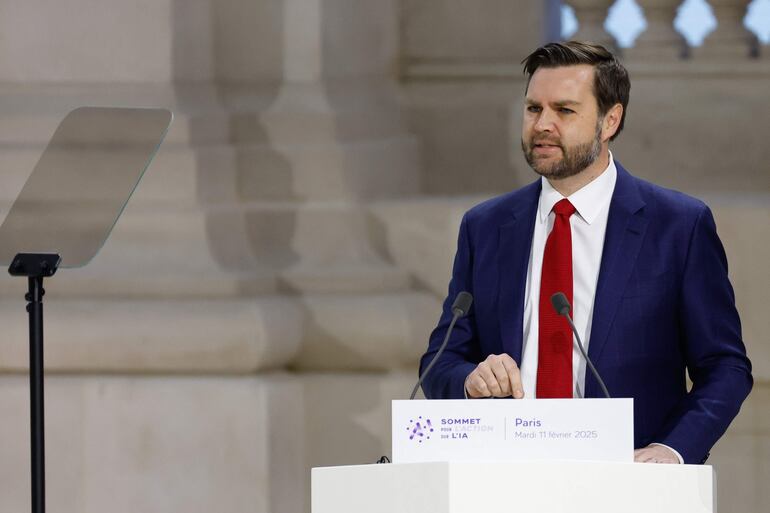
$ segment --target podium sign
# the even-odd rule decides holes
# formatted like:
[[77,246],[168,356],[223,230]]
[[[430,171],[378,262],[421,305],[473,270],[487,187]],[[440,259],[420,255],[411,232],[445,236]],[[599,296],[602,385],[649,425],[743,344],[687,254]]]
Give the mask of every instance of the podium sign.
[[570,460],[624,462],[633,462],[633,399],[549,399],[509,400],[397,400],[392,402],[392,454],[394,463],[475,460],[501,461],[520,460]]

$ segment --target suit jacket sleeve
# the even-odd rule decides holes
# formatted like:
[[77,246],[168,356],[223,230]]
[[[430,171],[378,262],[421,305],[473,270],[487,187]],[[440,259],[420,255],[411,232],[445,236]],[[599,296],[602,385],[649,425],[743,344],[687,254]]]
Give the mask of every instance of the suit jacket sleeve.
[[742,402],[752,388],[751,365],[742,342],[740,320],[735,307],[734,293],[728,278],[728,269],[724,250],[717,234],[713,216],[703,204],[692,233],[682,277],[679,306],[680,334],[689,375],[693,385],[690,391],[677,406],[658,437],[659,441],[678,450],[687,463],[701,463],[707,458],[708,452],[738,413]]
[[[428,376],[424,379],[422,387],[426,397],[433,399],[464,399],[464,381],[480,360],[479,347],[475,337],[475,318],[473,305],[468,314],[457,321],[445,351],[439,358]],[[472,274],[473,252],[466,213],[461,223],[459,233],[457,250],[447,297],[444,302],[441,316],[437,326],[431,334],[427,351],[420,361],[420,374],[429,365],[443,341],[452,318],[451,306],[459,292],[466,291],[473,294]]]

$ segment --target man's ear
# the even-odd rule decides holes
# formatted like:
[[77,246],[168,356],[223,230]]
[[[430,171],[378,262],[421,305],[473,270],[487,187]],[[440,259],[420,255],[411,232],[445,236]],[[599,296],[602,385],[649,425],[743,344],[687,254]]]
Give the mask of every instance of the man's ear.
[[608,111],[605,115],[602,122],[602,129],[601,138],[602,142],[606,142],[617,133],[623,114],[623,107],[619,102],[612,107]]

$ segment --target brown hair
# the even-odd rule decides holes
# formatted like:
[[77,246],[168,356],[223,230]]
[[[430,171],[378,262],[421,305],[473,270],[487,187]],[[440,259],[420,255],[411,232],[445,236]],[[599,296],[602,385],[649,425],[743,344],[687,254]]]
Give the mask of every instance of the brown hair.
[[614,140],[623,129],[629,100],[630,82],[627,70],[619,61],[616,56],[601,45],[576,41],[570,41],[561,43],[549,43],[537,49],[523,60],[524,72],[527,76],[527,89],[532,76],[539,67],[552,68],[585,64],[593,65],[595,71],[593,91],[598,103],[599,114],[603,116],[616,104],[620,103],[624,110],[617,130],[610,140]]

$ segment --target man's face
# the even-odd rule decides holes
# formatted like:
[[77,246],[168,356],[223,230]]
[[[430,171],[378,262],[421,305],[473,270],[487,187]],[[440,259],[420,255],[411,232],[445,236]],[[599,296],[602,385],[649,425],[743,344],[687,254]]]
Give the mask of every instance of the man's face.
[[551,179],[562,179],[579,173],[596,161],[600,154],[602,146],[602,122],[598,114],[598,105],[593,92],[594,70],[589,64],[553,68],[539,68],[531,78],[526,96],[522,132],[522,149],[528,163],[538,174]]

